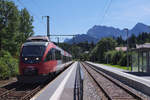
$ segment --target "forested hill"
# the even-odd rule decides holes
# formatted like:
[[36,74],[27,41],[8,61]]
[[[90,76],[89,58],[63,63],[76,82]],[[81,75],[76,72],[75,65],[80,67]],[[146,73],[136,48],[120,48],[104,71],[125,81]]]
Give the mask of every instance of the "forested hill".
[[18,61],[17,61],[19,54],[20,49],[21,45],[28,37],[33,35],[33,26],[32,24],[33,20],[33,16],[32,18],[26,8],[19,10],[13,1],[7,0],[0,0],[0,79],[1,79],[12,76],[18,73],[17,72]]

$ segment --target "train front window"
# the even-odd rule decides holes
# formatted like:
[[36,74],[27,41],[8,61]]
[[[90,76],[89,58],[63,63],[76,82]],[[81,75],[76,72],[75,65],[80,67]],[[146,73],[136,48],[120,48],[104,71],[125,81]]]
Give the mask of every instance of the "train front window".
[[22,56],[42,56],[44,53],[46,47],[44,46],[24,46],[22,50]]

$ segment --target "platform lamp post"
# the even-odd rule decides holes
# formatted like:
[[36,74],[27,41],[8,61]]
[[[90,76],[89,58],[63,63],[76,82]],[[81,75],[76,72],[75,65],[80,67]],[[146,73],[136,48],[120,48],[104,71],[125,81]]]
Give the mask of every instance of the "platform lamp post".
[[126,38],[127,42],[127,52],[126,50],[127,56],[127,70],[129,70],[129,63],[128,50],[129,47],[128,42],[128,28],[123,29],[125,30],[127,35],[127,40]]

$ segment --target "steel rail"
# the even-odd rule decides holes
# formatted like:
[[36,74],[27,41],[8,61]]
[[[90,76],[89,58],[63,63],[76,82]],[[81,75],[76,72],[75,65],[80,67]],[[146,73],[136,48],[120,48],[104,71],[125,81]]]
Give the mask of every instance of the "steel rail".
[[[82,64],[84,67],[87,66],[89,67],[99,74],[100,74],[107,79],[113,83],[117,86],[119,87],[128,93],[136,99],[141,100],[146,100],[146,98],[145,98],[138,93],[134,91],[126,85],[115,79],[107,75],[103,72],[98,69],[96,69],[98,68],[90,64],[86,63],[86,66],[84,62],[84,65],[82,62]],[[102,88],[104,87],[100,84],[98,82],[94,77],[95,76],[92,76],[90,72],[88,71],[87,67],[86,69],[88,72],[89,73],[90,73],[90,75],[102,89],[106,95],[107,97],[108,95],[109,100],[113,100],[113,97],[110,95],[109,94],[105,89],[106,88]]]

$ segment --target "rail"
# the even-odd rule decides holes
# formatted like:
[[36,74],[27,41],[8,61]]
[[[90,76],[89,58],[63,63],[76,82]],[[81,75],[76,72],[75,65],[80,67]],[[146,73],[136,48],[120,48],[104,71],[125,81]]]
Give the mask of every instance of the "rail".
[[148,99],[142,96],[136,91],[126,85],[115,79],[109,76],[103,72],[99,70],[94,66],[90,65],[92,64],[82,63],[83,66],[91,77],[92,77],[95,82],[104,93],[105,95],[108,99],[109,100],[124,99],[142,100],[145,100]]

